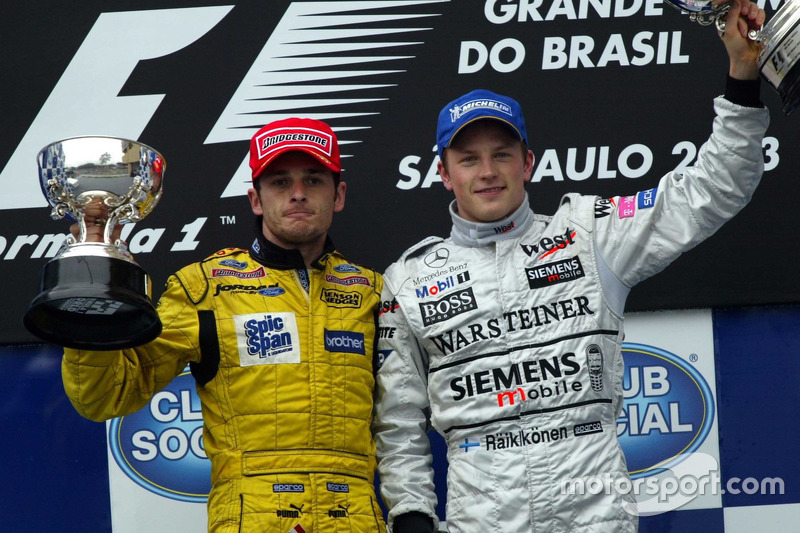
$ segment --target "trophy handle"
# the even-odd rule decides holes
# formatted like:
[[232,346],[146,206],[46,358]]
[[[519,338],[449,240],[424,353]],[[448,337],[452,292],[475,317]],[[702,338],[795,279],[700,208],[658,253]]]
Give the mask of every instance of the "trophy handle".
[[[725,31],[726,25],[726,15],[729,8],[716,14],[713,21],[720,35]],[[748,38],[753,41],[758,42],[762,41],[762,33],[763,25],[758,29],[752,29],[748,31]],[[699,24],[707,25],[711,23],[710,21],[704,24],[698,21]]]

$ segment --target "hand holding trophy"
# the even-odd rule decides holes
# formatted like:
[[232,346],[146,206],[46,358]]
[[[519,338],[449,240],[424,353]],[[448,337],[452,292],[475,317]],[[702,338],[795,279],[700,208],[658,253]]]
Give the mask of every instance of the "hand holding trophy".
[[[798,62],[800,55],[800,0],[786,0],[774,17],[759,30],[751,30],[748,34],[749,38],[762,44],[758,59],[759,73],[780,95],[785,115],[791,114],[800,104],[800,66]],[[732,5],[730,1],[722,2],[718,0],[665,0],[668,4],[689,15],[689,19],[702,25],[715,24],[719,32],[724,31],[726,15]]]
[[165,162],[161,154],[144,144],[120,138],[96,136],[84,136],[57,141],[46,146],[38,154],[40,186],[52,210],[52,219],[66,218],[77,225],[77,238],[69,234],[59,253],[43,267],[40,279],[40,292],[28,307],[23,319],[24,326],[39,338],[65,347],[99,350],[119,349],[141,345],[157,337],[161,330],[161,323],[151,301],[152,289],[150,277],[134,260],[125,243],[115,237],[118,224],[137,222],[150,213],[161,197]]

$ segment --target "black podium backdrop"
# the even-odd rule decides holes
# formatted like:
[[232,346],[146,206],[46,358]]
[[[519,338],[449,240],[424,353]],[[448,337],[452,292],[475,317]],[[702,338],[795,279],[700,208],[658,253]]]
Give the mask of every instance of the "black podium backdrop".
[[[346,210],[336,218],[332,235],[339,248],[355,261],[383,270],[408,246],[425,236],[450,232],[446,206],[451,199],[435,171],[435,121],[442,106],[461,93],[480,87],[512,95],[522,103],[537,164],[527,193],[536,212],[552,213],[562,195],[570,191],[608,196],[652,188],[666,171],[690,162],[710,132],[713,97],[723,92],[728,59],[714,29],[691,23],[688,17],[656,0],[496,0],[189,2],[147,0],[60,2],[53,0],[7,6],[0,21],[0,114],[3,118],[0,148],[0,267],[5,297],[0,344],[35,341],[22,327],[21,316],[36,292],[40,269],[54,253],[69,224],[52,220],[38,184],[35,156],[44,144],[71,136],[101,134],[135,139],[159,150],[167,161],[163,199],[152,214],[125,233],[139,264],[152,275],[156,297],[170,272],[226,246],[247,246],[252,239],[252,216],[245,196],[248,139],[261,124],[285,116],[311,116],[329,121],[340,137],[348,186]],[[800,289],[793,276],[798,254],[792,239],[800,226],[795,216],[800,155],[796,147],[800,116],[784,117],[777,93],[763,81],[762,98],[773,114],[764,147],[767,170],[752,203],[719,233],[631,292],[628,310],[775,304],[800,301]],[[781,6],[777,1],[765,6],[769,17]]]

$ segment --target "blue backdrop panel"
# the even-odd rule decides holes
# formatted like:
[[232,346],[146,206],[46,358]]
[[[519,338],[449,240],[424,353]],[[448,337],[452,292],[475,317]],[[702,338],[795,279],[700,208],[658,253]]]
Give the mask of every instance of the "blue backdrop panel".
[[3,477],[0,518],[0,531],[22,533],[105,533],[111,531],[110,504],[108,488],[108,467],[104,424],[91,422],[79,416],[64,394],[60,373],[61,350],[50,346],[0,346],[0,371],[5,389],[0,397],[0,421],[4,430],[0,445]]
[[720,457],[723,481],[732,477],[757,479],[781,477],[784,482],[784,494],[723,494],[723,507],[800,503],[800,463],[797,459],[797,444],[800,440],[800,429],[798,425],[798,408],[800,401],[800,308],[794,307],[720,309],[714,313],[714,324],[718,378],[718,397],[721,450]]

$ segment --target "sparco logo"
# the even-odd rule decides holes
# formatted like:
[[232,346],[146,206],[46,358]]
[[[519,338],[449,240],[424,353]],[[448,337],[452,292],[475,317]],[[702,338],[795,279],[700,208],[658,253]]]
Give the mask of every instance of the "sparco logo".
[[429,326],[436,323],[445,321],[453,317],[477,308],[477,306],[472,288],[467,288],[435,301],[422,303],[419,304],[420,309],[424,326]]
[[580,278],[585,275],[580,259],[577,256],[572,258],[532,268],[525,268],[530,288],[535,289],[565,282]]

